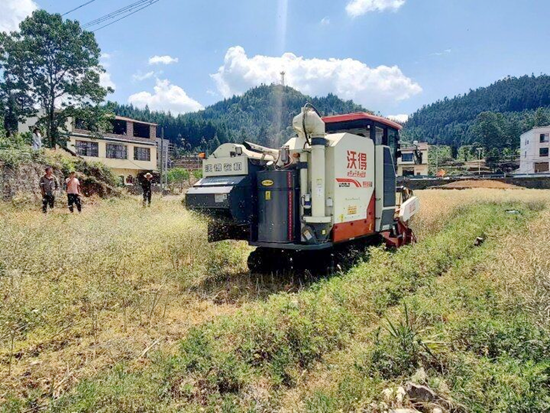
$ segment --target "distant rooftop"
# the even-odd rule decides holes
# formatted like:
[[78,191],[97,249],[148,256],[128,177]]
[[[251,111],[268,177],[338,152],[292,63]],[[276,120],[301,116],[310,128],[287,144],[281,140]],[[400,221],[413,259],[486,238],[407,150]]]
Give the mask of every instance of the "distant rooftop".
[[158,124],[154,123],[147,122],[139,120],[121,116],[115,116],[115,120],[127,121],[132,122],[150,125],[154,126],[158,126]]
[[[408,143],[401,145],[401,151],[414,150],[415,148],[416,147],[412,144]],[[429,146],[430,145],[426,142],[419,142],[417,145],[418,149],[421,150],[428,150]]]

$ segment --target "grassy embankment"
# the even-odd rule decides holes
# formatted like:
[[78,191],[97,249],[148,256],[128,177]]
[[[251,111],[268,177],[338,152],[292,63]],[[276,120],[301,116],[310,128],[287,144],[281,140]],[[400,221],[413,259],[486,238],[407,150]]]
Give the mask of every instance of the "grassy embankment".
[[[422,242],[392,254],[376,249],[369,260],[345,274],[318,282],[295,293],[282,293],[248,304],[235,313],[236,307],[282,285],[255,278],[256,285],[241,274],[246,249],[238,244],[206,245],[203,224],[180,211],[178,205],[164,204],[145,212],[123,200],[106,204],[82,217],[51,216],[42,221],[34,212],[5,212],[1,218],[7,230],[1,237],[6,293],[1,314],[9,315],[1,325],[11,325],[3,342],[2,366],[11,370],[2,390],[6,408],[15,410],[56,398],[49,407],[64,411],[136,411],[193,409],[210,406],[214,410],[301,410],[322,411],[385,408],[379,403],[398,404],[394,398],[381,396],[382,390],[399,386],[424,367],[420,378],[445,397],[470,410],[485,411],[513,410],[536,411],[549,402],[545,387],[549,340],[543,317],[549,254],[539,256],[532,233],[542,233],[549,212],[539,212],[550,198],[547,192],[474,190],[457,192],[422,191],[423,210],[416,223]],[[219,280],[221,271],[224,288],[214,288],[204,280]],[[521,214],[508,214],[506,202],[521,200],[513,205]],[[476,235],[488,238],[480,248],[472,246]],[[518,250],[515,261],[507,259],[510,248]],[[185,337],[179,346],[172,345],[180,337]],[[541,288],[529,288],[536,280]]]

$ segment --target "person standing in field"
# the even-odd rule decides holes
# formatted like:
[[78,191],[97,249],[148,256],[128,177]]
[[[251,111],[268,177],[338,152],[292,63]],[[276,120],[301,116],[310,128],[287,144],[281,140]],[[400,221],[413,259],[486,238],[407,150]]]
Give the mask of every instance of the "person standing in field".
[[68,201],[68,207],[71,213],[75,212],[74,211],[74,204],[80,214],[81,210],[82,210],[81,205],[81,198],[80,200],[81,192],[81,188],[79,180],[77,179],[74,171],[71,171],[69,176],[66,180],[66,186]]
[[34,128],[32,136],[32,149],[37,151],[41,149],[42,147],[42,136],[39,128]]
[[59,188],[59,184],[57,178],[53,175],[53,171],[51,167],[46,167],[45,171],[45,175],[41,177],[39,185],[41,190],[42,198],[42,209],[43,213],[47,213],[48,205],[52,209],[54,208],[55,198],[55,193]]
[[146,207],[146,204],[151,207],[152,191],[152,181],[153,175],[150,173],[146,173],[143,178],[141,184],[143,192],[143,207]]

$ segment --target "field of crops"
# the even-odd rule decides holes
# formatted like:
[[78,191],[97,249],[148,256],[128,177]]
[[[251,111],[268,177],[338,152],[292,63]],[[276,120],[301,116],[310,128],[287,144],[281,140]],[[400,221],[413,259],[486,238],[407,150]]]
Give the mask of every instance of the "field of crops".
[[[414,224],[420,243],[394,252],[373,248],[358,265],[344,273],[322,278],[289,274],[250,275],[245,266],[250,248],[234,241],[208,245],[205,221],[185,211],[178,200],[155,200],[151,209],[142,209],[134,198],[102,201],[73,216],[59,210],[46,217],[33,208],[19,209],[3,204],[0,214],[0,411],[45,410],[76,412],[175,411],[381,411],[403,406],[418,406],[418,400],[401,396],[398,388],[410,380],[429,386],[440,398],[440,405],[450,411],[546,411],[550,409],[550,336],[548,304],[550,293],[550,191],[481,189],[417,191],[423,207]],[[484,238],[482,246],[474,246],[477,237]]]

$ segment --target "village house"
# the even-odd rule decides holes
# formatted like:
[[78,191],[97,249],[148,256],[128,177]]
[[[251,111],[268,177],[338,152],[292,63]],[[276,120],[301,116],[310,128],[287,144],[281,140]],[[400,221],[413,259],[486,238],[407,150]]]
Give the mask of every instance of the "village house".
[[[407,176],[428,175],[429,171],[428,155],[429,151],[429,146],[427,142],[420,142],[415,144],[407,144],[401,147],[401,157],[398,158],[397,163],[397,176]],[[418,149],[422,155],[420,160],[416,159],[415,153]]]
[[[100,162],[109,167],[122,183],[129,185],[133,185],[140,174],[157,171],[160,165],[160,159],[156,156],[162,140],[157,137],[157,124],[137,120],[120,116],[116,116],[112,121],[112,131],[102,133],[100,137],[93,134],[78,120],[69,122],[67,126],[68,132],[67,148],[87,160]],[[30,118],[23,124],[19,124],[19,132],[25,132],[32,131],[37,118]],[[168,155],[168,145],[166,145],[165,154]]]
[[550,134],[550,126],[544,127],[537,127],[521,135],[520,140],[520,169],[516,172],[525,174],[532,173],[546,173],[550,172],[549,164]]

